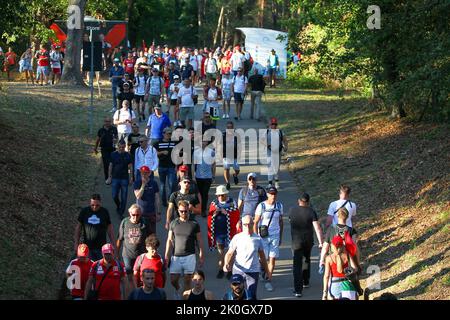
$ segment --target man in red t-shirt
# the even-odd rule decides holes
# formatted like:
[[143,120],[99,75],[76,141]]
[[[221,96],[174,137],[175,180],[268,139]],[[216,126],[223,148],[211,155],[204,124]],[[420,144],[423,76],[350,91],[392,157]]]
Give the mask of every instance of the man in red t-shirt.
[[131,52],[129,52],[128,55],[127,60],[126,58],[123,62],[123,66],[126,74],[127,73],[131,75],[130,76],[132,79],[134,76],[134,71],[135,61]]
[[40,48],[40,50],[36,52],[35,58],[37,59],[37,65],[38,63],[37,72],[37,79],[41,86],[42,86],[44,82],[47,86],[48,82],[49,68],[50,63],[50,59],[48,51],[45,49],[45,45],[41,43]]
[[165,286],[166,279],[164,262],[160,255],[156,252],[160,244],[159,240],[155,234],[151,234],[151,235],[147,237],[145,242],[146,246],[147,252],[139,256],[136,260],[133,270],[135,282],[135,287],[141,287],[142,283],[141,279],[142,271],[146,269],[150,269],[154,270],[155,274],[155,282],[154,286],[158,288],[164,288]]
[[126,300],[126,294],[125,290],[126,286],[126,276],[124,264],[114,259],[114,247],[109,243],[102,246],[102,251],[103,259],[97,261],[93,264],[89,274],[89,278],[86,284],[85,299],[87,299],[89,290],[94,284],[94,288],[98,291],[98,300]]
[[84,298],[84,294],[86,283],[88,279],[89,273],[93,263],[89,258],[89,247],[85,244],[79,244],[77,252],[77,258],[71,261],[66,271],[67,277],[72,280],[68,281],[68,286],[71,291],[71,295],[74,300],[81,300]]

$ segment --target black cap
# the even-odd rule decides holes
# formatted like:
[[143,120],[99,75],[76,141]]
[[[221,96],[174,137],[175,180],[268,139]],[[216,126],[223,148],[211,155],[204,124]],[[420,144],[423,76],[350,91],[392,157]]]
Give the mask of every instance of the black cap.
[[305,192],[305,193],[302,194],[300,198],[301,201],[305,202],[309,202],[310,200],[310,196],[309,194]]
[[276,193],[278,192],[276,187],[272,185],[270,185],[266,190],[267,193]]

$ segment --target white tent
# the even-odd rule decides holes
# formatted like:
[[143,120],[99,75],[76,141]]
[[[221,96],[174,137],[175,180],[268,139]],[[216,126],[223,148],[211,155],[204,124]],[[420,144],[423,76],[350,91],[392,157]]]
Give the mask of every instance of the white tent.
[[[235,28],[241,31],[245,36],[245,48],[251,55],[255,61],[265,67],[267,66],[267,60],[272,49],[274,49],[279,59],[280,69],[278,75],[279,76],[286,78],[287,66],[287,43],[288,45],[287,33],[279,31],[261,28]],[[276,38],[280,36],[284,37],[281,41]]]

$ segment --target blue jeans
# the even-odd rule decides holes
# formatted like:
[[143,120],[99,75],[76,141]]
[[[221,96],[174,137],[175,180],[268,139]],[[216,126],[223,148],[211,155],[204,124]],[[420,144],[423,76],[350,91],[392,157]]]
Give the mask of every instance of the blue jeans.
[[117,93],[118,85],[116,84],[112,84],[112,92],[113,104],[113,108],[116,109],[117,109]]
[[[112,197],[116,204],[120,204],[119,209],[120,213],[123,215],[126,209],[126,206],[128,194],[128,188],[129,180],[125,179],[112,179]],[[120,203],[119,200],[119,191],[120,193]]]
[[127,255],[122,255],[123,260],[127,276],[128,275],[133,274],[133,269],[136,259],[137,258],[132,259],[126,256]]
[[175,168],[169,168],[159,167],[158,170],[160,182],[160,186],[162,203],[166,206],[168,198],[167,200],[166,183],[166,179],[167,181],[169,191],[169,195],[174,191],[174,187],[176,183],[176,173]]

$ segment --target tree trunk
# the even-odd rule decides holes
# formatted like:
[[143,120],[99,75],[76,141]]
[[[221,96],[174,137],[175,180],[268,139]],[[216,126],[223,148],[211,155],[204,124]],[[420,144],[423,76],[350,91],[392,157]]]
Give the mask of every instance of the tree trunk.
[[392,110],[391,117],[395,119],[402,118],[406,116],[406,112],[404,111],[403,104],[402,102],[395,102],[393,105]]
[[203,16],[202,18],[203,12],[203,0],[197,0],[197,5],[198,9],[197,14],[197,23],[198,27],[197,40],[197,44],[199,48],[201,44],[202,35],[203,21]]
[[274,0],[272,0],[272,21],[273,29],[276,30],[277,30],[278,26],[278,14],[277,10],[276,1]]
[[229,41],[229,16],[227,13],[226,18],[225,30],[224,41],[224,49],[226,49],[228,45]]
[[258,26],[259,28],[263,28],[264,26],[264,12],[265,0],[259,0],[258,20]]
[[222,24],[223,17],[224,11],[224,6],[222,6],[221,9],[220,13],[216,30],[214,37],[213,43],[213,47],[215,48],[217,44],[220,28]]
[[125,20],[129,22],[131,17],[132,11],[134,4],[134,0],[128,0],[127,11],[126,15]]
[[66,47],[63,72],[60,84],[73,85],[78,85],[85,86],[81,73],[81,68],[80,64],[81,58],[82,40],[82,36],[84,28],[84,13],[86,2],[88,0],[70,0],[68,5],[77,5],[80,9],[81,17],[79,18],[81,22],[81,29],[69,29],[67,34]]

